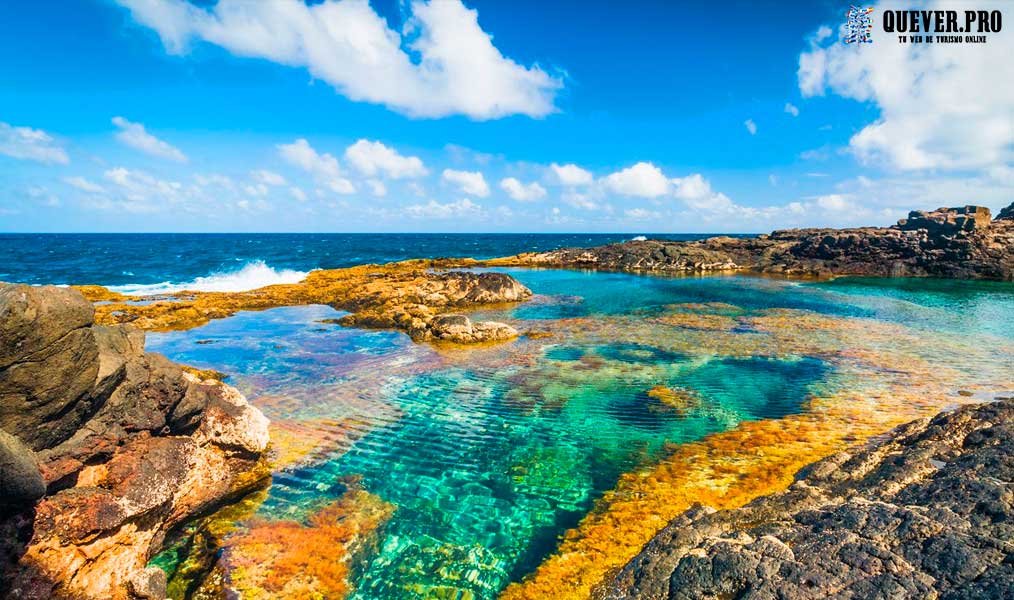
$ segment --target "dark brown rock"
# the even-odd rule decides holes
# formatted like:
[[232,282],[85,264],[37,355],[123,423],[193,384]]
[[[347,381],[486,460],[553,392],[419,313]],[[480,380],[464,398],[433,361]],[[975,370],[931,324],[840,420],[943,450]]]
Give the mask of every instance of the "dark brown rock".
[[2,337],[0,376],[0,426],[26,435],[35,452],[0,430],[0,497],[18,509],[0,511],[0,596],[27,599],[74,598],[97,599],[164,598],[166,578],[144,567],[149,557],[159,549],[166,531],[183,520],[253,486],[267,473],[262,458],[267,442],[267,419],[233,388],[216,381],[203,381],[158,354],[144,353],[144,334],[128,325],[93,326],[91,307],[78,292],[61,288],[0,285],[0,333]]
[[663,529],[626,567],[600,590],[600,597],[618,600],[752,598],[809,599],[882,598],[1014,598],[1014,497],[1008,483],[1014,479],[1014,401],[1007,400],[991,404],[971,406],[901,426],[884,439],[819,461],[801,471],[796,482],[787,491],[758,499],[741,509],[717,512],[703,507],[692,508]]
[[995,220],[998,221],[1014,221],[1014,202],[1000,211]]
[[45,494],[46,486],[37,460],[32,450],[16,437],[0,429],[0,506],[7,510],[13,507],[30,506]]
[[967,206],[926,212],[916,210],[892,228],[800,229],[775,231],[768,235],[745,238],[723,236],[688,242],[655,240],[633,241],[593,248],[571,248],[498,260],[494,264],[676,273],[695,273],[733,271],[821,277],[837,275],[940,277],[973,279],[1014,280],[1014,221],[1006,217],[991,221],[989,210],[982,207]]

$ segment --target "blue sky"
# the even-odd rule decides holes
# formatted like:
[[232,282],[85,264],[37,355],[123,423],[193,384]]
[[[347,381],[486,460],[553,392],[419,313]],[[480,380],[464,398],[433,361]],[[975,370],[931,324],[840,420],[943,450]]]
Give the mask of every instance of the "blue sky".
[[[5,3],[0,14],[0,231],[761,231],[790,226],[888,224],[911,209],[971,203],[998,208],[1014,199],[1014,83],[990,70],[1014,52],[1010,31],[992,34],[987,45],[912,47],[876,29],[874,45],[845,45],[839,38],[847,3],[679,2],[424,2],[288,1],[72,0],[46,3]],[[909,3],[899,7],[960,8],[960,2]],[[882,1],[874,15],[893,6]]]

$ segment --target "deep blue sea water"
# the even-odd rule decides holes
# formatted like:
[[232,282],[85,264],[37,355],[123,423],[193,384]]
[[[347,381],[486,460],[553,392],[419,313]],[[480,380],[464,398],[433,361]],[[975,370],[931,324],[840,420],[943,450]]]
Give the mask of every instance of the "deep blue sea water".
[[[488,258],[574,246],[589,247],[631,239],[630,234],[451,234],[0,234],[0,281],[40,284],[95,284],[114,287],[123,292],[150,293],[168,292],[186,287],[211,291],[233,291],[271,284],[298,281],[310,270],[348,267],[368,263],[382,263],[413,258],[461,257]],[[705,238],[704,234],[656,234],[652,238],[685,240]]]

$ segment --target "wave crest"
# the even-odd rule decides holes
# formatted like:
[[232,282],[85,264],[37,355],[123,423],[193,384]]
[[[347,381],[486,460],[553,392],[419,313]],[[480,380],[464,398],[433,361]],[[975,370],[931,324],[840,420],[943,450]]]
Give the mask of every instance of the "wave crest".
[[247,263],[239,270],[218,272],[196,278],[192,281],[179,283],[169,281],[153,284],[127,284],[107,287],[112,291],[130,295],[151,295],[172,293],[182,291],[223,292],[238,292],[251,290],[270,285],[298,283],[307,277],[308,272],[285,269],[278,270],[268,265],[262,260],[255,260]]

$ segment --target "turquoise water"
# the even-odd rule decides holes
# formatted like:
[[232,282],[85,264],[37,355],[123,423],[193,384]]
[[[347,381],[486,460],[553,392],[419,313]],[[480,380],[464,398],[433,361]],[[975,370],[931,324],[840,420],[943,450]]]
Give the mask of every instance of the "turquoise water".
[[[318,444],[304,459],[277,471],[258,516],[301,520],[344,492],[352,475],[362,488],[397,507],[373,550],[358,558],[353,568],[354,599],[494,598],[503,587],[534,569],[556,546],[560,535],[579,521],[622,474],[651,464],[663,456],[667,445],[691,442],[749,419],[776,418],[805,410],[808,398],[855,384],[855,369],[826,352],[803,354],[797,349],[765,348],[765,338],[745,321],[721,335],[761,351],[724,353],[692,341],[689,333],[653,322],[675,304],[728,303],[712,311],[746,317],[781,308],[829,317],[872,319],[911,327],[917,333],[957,327],[994,344],[993,354],[966,358],[1003,375],[1014,333],[1008,320],[994,317],[1014,314],[1014,286],[966,289],[931,284],[926,290],[889,280],[879,286],[867,281],[808,284],[745,277],[657,278],[622,274],[508,270],[538,294],[531,302],[508,309],[475,314],[507,320],[523,331],[535,328],[554,335],[481,350],[452,351],[414,344],[397,332],[355,330],[320,322],[343,314],[323,305],[241,313],[194,330],[148,335],[148,348],[181,362],[220,370],[276,423],[290,424]],[[689,400],[685,405],[669,405],[651,390],[657,386],[678,390]],[[874,374],[888,382],[894,375],[881,369]]]

